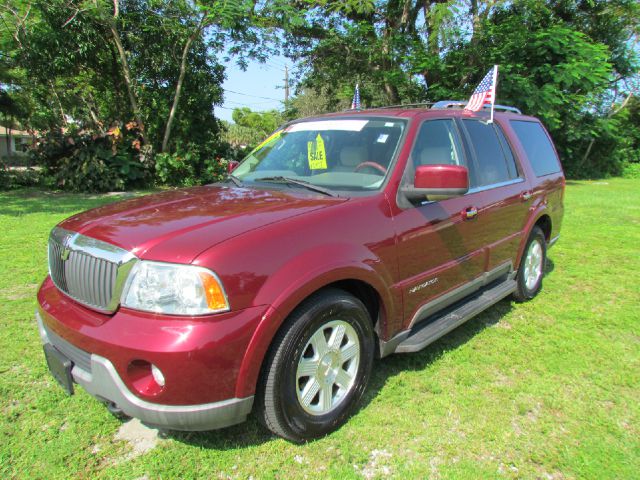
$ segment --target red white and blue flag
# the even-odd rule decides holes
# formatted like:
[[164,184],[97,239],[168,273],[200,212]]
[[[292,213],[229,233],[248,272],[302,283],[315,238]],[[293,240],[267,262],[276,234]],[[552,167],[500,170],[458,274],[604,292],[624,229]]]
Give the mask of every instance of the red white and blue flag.
[[357,83],[356,86],[355,91],[351,106],[351,109],[360,109],[360,99],[359,86]]
[[491,113],[493,118],[493,107],[495,103],[496,90],[498,71],[498,66],[494,64],[494,67],[489,71],[476,88],[465,107],[465,110],[474,111],[480,111],[484,106],[489,105],[491,106]]

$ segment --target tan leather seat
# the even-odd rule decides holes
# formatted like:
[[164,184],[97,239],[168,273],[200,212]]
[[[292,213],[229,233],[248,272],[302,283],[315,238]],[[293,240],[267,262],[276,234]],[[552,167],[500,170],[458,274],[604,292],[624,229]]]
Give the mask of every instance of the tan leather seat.
[[339,159],[339,163],[335,166],[334,171],[345,171],[352,172],[357,165],[368,160],[368,155],[367,148],[363,146],[345,146],[340,152]]

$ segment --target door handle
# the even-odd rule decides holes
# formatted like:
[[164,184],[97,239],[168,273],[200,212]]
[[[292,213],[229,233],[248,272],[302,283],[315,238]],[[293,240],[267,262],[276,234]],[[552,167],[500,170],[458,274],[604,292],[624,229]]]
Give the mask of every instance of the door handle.
[[476,218],[478,214],[478,209],[475,207],[469,207],[461,212],[464,221],[465,220],[470,220]]
[[532,191],[526,191],[522,193],[521,193],[520,197],[522,200],[523,201],[528,201],[532,196]]

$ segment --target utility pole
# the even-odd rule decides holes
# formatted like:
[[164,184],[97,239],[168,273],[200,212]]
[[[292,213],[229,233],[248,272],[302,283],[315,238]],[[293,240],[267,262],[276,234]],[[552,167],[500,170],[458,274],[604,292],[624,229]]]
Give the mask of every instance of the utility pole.
[[288,67],[289,66],[285,65],[285,74],[284,83],[285,81],[284,88],[284,99],[285,103],[288,101],[289,97],[289,82]]

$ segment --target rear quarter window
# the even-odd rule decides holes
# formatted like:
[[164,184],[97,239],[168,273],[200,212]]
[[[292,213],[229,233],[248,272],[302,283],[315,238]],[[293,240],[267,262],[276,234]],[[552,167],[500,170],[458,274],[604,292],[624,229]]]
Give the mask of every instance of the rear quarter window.
[[539,177],[558,172],[561,170],[559,161],[549,138],[549,137],[539,123],[527,121],[520,121],[512,120],[511,125],[524,149],[535,174]]

